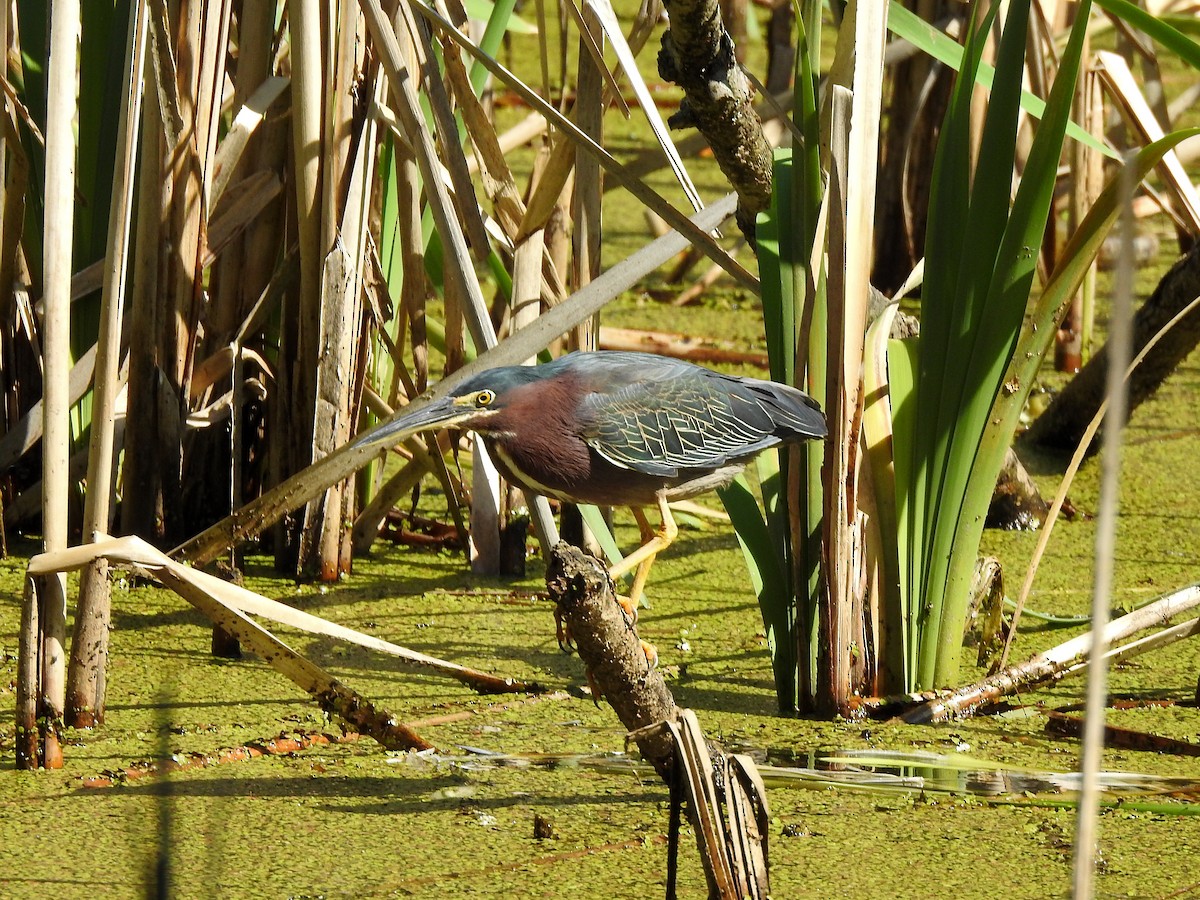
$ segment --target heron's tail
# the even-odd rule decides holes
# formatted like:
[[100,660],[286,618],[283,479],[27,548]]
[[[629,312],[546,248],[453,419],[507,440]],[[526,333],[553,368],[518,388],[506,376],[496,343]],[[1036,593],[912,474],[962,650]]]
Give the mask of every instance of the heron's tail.
[[799,389],[781,383],[762,381],[752,386],[759,400],[767,410],[775,427],[775,433],[782,441],[794,441],[826,438],[828,431],[825,417],[818,402]]

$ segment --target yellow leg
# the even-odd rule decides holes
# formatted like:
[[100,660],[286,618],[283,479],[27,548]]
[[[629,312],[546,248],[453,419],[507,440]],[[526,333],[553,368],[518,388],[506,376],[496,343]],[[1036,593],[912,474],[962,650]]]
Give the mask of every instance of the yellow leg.
[[[610,569],[610,574],[614,579],[632,570],[636,569],[629,597],[617,597],[631,624],[637,622],[637,609],[651,567],[657,555],[668,547],[677,536],[677,527],[664,495],[658,494],[657,503],[662,521],[661,529],[654,531],[643,509],[636,507],[631,508],[638,523],[643,543],[638,549]],[[651,667],[657,665],[657,653],[651,644],[641,641],[643,650]]]

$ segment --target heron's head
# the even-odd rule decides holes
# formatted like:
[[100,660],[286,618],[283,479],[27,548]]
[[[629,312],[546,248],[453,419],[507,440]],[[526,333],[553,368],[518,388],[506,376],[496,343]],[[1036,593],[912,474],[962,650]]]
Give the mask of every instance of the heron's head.
[[393,445],[418,432],[445,427],[458,427],[465,430],[488,431],[488,422],[507,407],[516,389],[539,380],[539,367],[512,366],[495,368],[474,375],[453,388],[449,394],[436,399],[420,398],[411,404],[412,410],[403,410],[393,419],[371,432],[368,439],[372,444]]

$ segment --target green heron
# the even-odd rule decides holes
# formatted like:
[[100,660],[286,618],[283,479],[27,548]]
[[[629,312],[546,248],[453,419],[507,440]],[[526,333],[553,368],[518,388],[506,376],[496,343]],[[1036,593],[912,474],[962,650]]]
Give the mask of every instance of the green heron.
[[[827,428],[819,405],[802,391],[780,383],[722,374],[687,362],[639,352],[574,352],[544,365],[496,367],[465,380],[449,395],[372,433],[371,442],[436,427],[456,426],[479,434],[501,474],[521,489],[568,502],[631,507],[642,534],[643,545],[609,570],[613,578],[635,571],[630,596],[621,603],[633,620],[652,562],[674,539],[678,531],[667,502],[694,496],[729,483],[758,452],[781,443],[826,437]],[[663,525],[655,532],[644,513],[644,506],[657,506]]]

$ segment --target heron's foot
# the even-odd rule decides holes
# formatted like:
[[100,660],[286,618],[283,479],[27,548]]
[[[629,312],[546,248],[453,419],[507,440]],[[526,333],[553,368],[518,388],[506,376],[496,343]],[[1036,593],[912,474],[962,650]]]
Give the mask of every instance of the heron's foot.
[[556,629],[556,639],[560,650],[565,653],[571,653],[575,651],[575,646],[571,637],[569,627],[565,619],[556,607],[554,614]]
[[622,611],[627,625],[631,629],[635,626],[638,620],[638,606],[636,601],[629,597],[621,595],[617,595],[616,600]]
[[659,659],[657,651],[655,646],[644,640],[639,639],[640,646],[646,658],[648,671],[652,671],[658,667]]
[[[638,620],[638,604],[633,598],[617,594],[616,600],[622,611],[627,627],[633,632]],[[658,667],[658,654],[655,646],[639,638],[639,642],[647,660],[648,672]]]
[[602,691],[593,674],[590,668],[586,668],[586,677],[590,693],[595,706],[599,708],[599,702],[603,695]]

